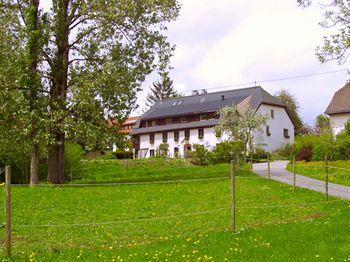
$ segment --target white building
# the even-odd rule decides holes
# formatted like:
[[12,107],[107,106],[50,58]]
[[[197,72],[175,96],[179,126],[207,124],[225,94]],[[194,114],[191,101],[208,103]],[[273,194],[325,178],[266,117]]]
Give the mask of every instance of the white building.
[[350,83],[349,83],[335,93],[328,107],[327,108],[325,113],[330,116],[331,127],[333,131],[334,134],[338,134],[342,131],[344,130],[345,124],[350,118]]
[[222,107],[234,105],[238,107],[247,106],[254,108],[260,113],[267,114],[269,118],[262,131],[255,132],[254,139],[255,145],[259,146],[271,152],[294,142],[294,126],[284,105],[278,100],[259,86],[249,88],[211,93],[207,93],[203,91],[194,95],[159,101],[139,119],[131,133],[135,139],[135,149],[137,150],[139,158],[154,156],[161,143],[167,143],[169,146],[169,156],[177,155],[181,157],[186,156],[186,152],[191,151],[193,144],[201,144],[211,148],[215,147],[219,143],[229,138],[224,135],[220,137],[216,136],[213,127],[218,124],[219,118],[217,111]]

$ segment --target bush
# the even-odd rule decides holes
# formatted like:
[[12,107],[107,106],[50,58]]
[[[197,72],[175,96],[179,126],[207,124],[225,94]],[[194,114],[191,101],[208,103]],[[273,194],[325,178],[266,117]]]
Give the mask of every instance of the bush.
[[118,149],[112,154],[116,157],[114,158],[121,159],[132,159],[133,157],[133,152],[131,151],[127,151],[122,149]]
[[242,154],[244,150],[244,143],[241,141],[226,141],[216,145],[215,149],[213,150],[212,155],[211,162],[215,164],[216,163],[227,163],[237,155],[242,155]]
[[258,147],[256,148],[255,148],[254,152],[253,150],[252,158],[256,160],[259,159],[267,159],[268,157],[268,152],[263,149],[263,148]]
[[161,144],[160,144],[157,150],[157,155],[160,156],[167,157],[168,155],[169,144],[167,143],[163,143]]
[[193,147],[194,150],[189,152],[190,162],[191,163],[195,165],[208,165],[209,163],[211,153],[205,146],[197,144],[194,144]]
[[277,156],[278,158],[291,159],[292,159],[292,158],[294,151],[294,145],[288,144],[286,144],[283,148],[279,149],[274,152]]
[[310,162],[312,158],[312,148],[308,147],[303,147],[298,153],[296,156],[296,161],[303,161]]
[[66,176],[69,177],[72,175],[71,171],[78,168],[85,152],[82,147],[78,144],[67,142],[66,141],[65,146],[64,158],[65,164]]

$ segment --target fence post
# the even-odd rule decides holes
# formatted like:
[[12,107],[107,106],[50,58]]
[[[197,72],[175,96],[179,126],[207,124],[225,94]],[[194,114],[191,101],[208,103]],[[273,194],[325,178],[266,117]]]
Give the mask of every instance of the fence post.
[[126,172],[128,169],[128,162],[126,158],[124,161],[125,169]]
[[271,177],[271,173],[270,160],[270,155],[268,152],[267,156],[268,164],[268,183],[270,184]]
[[6,166],[5,171],[5,203],[6,201],[5,208],[5,214],[6,218],[5,223],[5,241],[6,253],[8,257],[11,257],[11,201],[11,191],[10,193],[11,187],[11,168],[10,166]]
[[293,155],[292,161],[293,177],[293,192],[295,192],[296,188],[296,178],[295,163],[295,155]]
[[251,172],[255,171],[253,169],[253,157],[251,153],[250,158]]
[[235,162],[232,158],[230,167],[231,187],[231,209],[232,217],[231,226],[234,233],[236,229],[236,213],[235,196]]
[[328,155],[326,155],[325,158],[325,192],[326,198],[328,201],[328,185],[329,179],[328,164]]

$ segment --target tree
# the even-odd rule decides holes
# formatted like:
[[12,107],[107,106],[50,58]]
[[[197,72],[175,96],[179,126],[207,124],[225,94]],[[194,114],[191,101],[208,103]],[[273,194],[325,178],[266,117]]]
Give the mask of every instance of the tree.
[[180,96],[180,94],[174,89],[173,82],[170,78],[167,73],[162,73],[161,76],[161,81],[157,81],[153,83],[153,88],[150,89],[150,92],[147,97],[147,106],[153,106],[155,102],[170,98],[172,98]]
[[[49,129],[48,144],[48,181],[54,183],[62,183],[64,179],[64,146],[67,134],[79,132],[85,132],[90,140],[96,140],[107,124],[106,119],[114,118],[121,119],[127,115],[135,107],[136,93],[147,75],[156,70],[162,72],[167,71],[170,57],[174,48],[167,42],[167,38],[163,33],[166,29],[166,24],[178,17],[179,5],[176,0],[152,1],[52,0],[52,7],[47,13],[37,12],[37,19],[48,18],[43,29],[47,41],[40,42],[39,48],[42,52],[42,57],[35,66],[40,69],[42,91],[47,94],[48,106],[42,106],[49,111],[49,118],[46,125]],[[25,24],[25,15],[36,10],[28,1],[2,0],[2,3],[12,3],[16,8],[16,17],[22,18],[22,24]],[[15,23],[3,23],[12,28]],[[85,117],[85,122],[79,120],[81,115]],[[101,124],[101,129],[91,123]],[[32,4],[36,5],[37,1],[32,0]],[[92,107],[83,107],[90,103]],[[29,101],[27,96],[24,101]]]
[[330,119],[329,117],[323,114],[321,114],[316,117],[316,127],[315,125],[316,130],[315,130],[317,134],[331,134],[332,132],[331,128]]
[[225,107],[219,110],[220,119],[218,125],[214,127],[215,132],[220,133],[227,133],[231,141],[243,141],[245,149],[244,150],[245,156],[249,151],[253,149],[253,131],[260,131],[262,127],[266,122],[268,118],[267,115],[260,114],[254,109],[247,107],[240,109],[233,105]]
[[[350,5],[349,1],[340,0],[326,1],[320,3],[325,11],[324,14],[324,20],[319,24],[323,27],[327,29],[331,28],[335,28],[336,32],[328,36],[324,37],[323,46],[319,46],[316,50],[316,54],[320,62],[323,63],[334,60],[337,60],[339,64],[344,64],[349,56],[350,54],[350,37],[349,33],[350,23]],[[306,7],[312,4],[312,0],[298,0],[299,5]]]
[[294,123],[295,127],[295,134],[298,135],[303,134],[305,129],[304,128],[304,124],[299,114],[299,111],[300,107],[296,97],[291,94],[286,90],[282,90],[275,94],[275,97],[279,100],[285,105],[293,123]]

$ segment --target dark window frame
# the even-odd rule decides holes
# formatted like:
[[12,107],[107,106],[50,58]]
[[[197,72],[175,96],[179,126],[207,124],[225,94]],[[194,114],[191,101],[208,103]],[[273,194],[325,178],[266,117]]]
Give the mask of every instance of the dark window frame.
[[198,129],[198,137],[199,139],[203,139],[204,137],[204,130],[205,129],[202,128]]
[[[185,130],[185,140],[189,141],[190,139],[190,130]],[[188,134],[188,135],[187,136],[187,134]]]
[[283,129],[284,137],[287,139],[291,138],[290,137],[289,133],[289,129],[285,128]]
[[155,155],[155,150],[154,149],[150,149],[150,157],[154,157]]
[[174,140],[175,142],[179,141],[179,131],[174,131]]
[[155,135],[156,134],[153,133],[149,134],[149,141],[152,145],[153,144],[155,139]]
[[267,136],[271,136],[270,128],[271,127],[267,125],[266,128],[266,134]]
[[168,141],[168,133],[167,132],[163,132],[162,135],[162,142],[165,143]]
[[275,113],[274,109],[271,109],[270,112],[271,118],[274,119],[275,117]]

